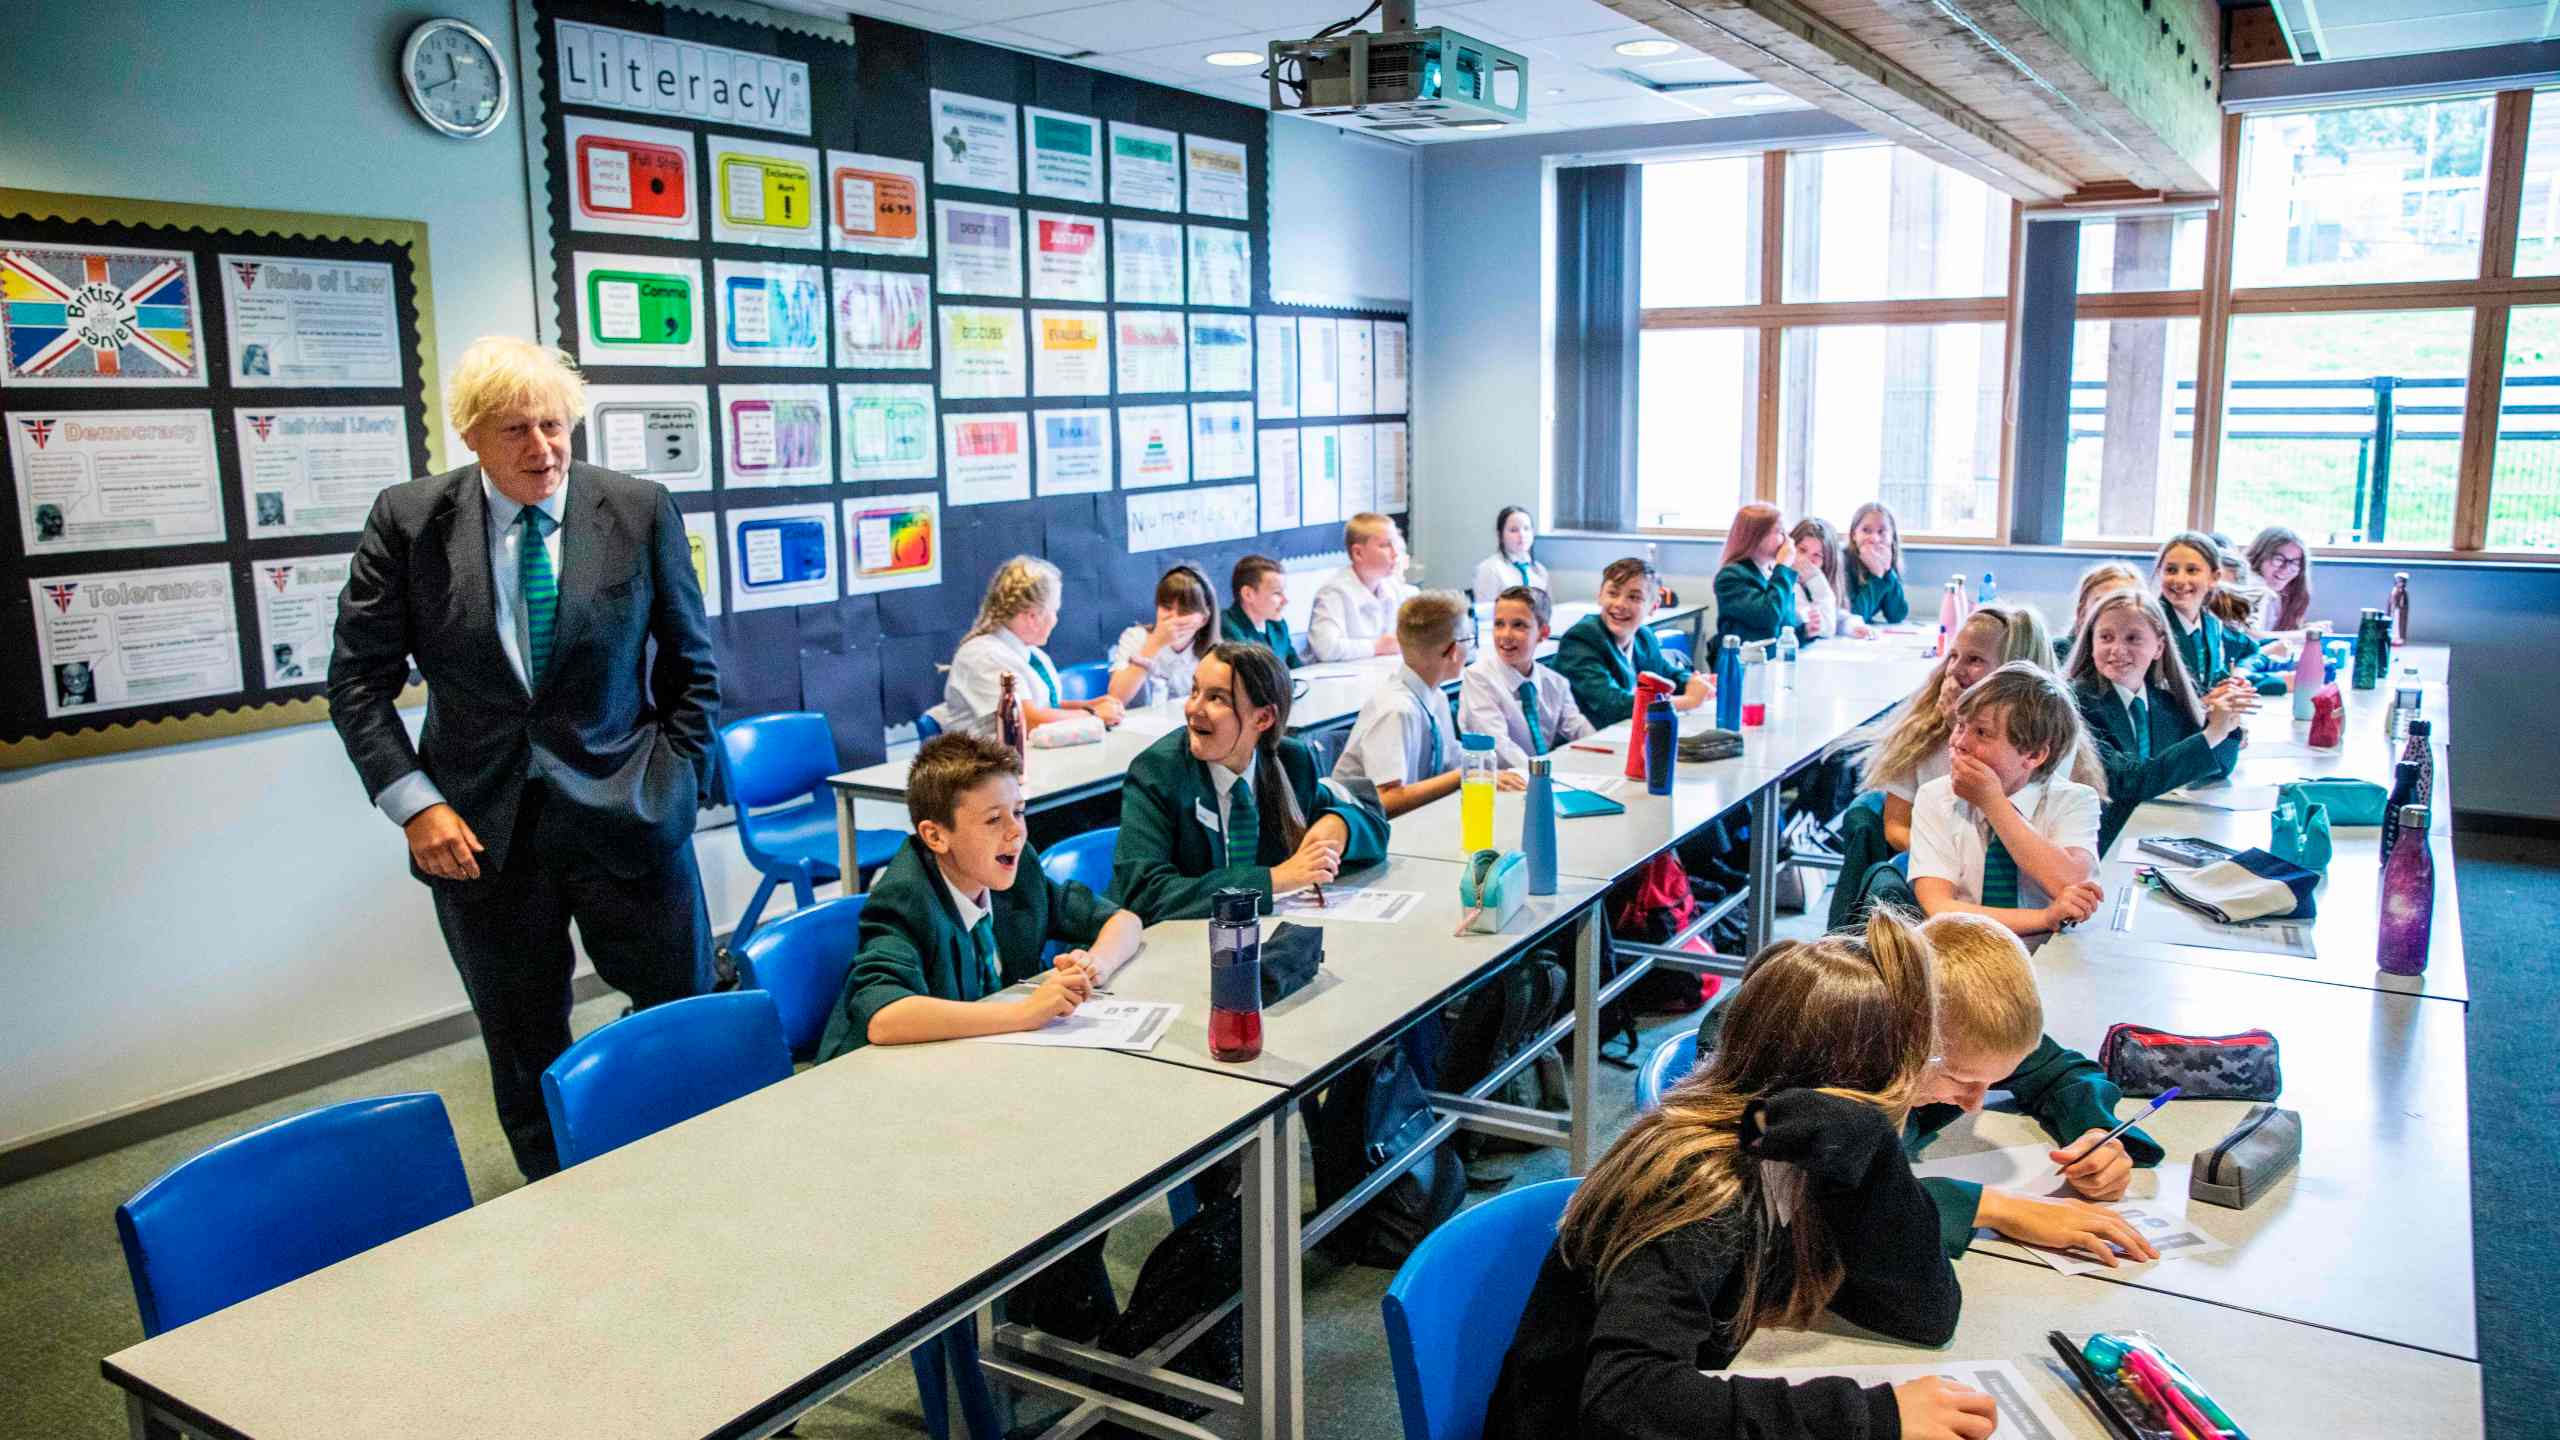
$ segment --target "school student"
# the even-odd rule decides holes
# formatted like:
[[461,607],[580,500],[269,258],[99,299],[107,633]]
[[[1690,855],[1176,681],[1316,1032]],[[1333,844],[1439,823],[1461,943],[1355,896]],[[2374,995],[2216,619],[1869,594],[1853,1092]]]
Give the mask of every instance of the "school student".
[[2120,560],[2106,560],[2093,566],[2083,574],[2077,586],[2073,611],[2068,628],[2054,643],[2057,666],[2068,661],[2079,629],[2086,620],[2097,599],[2116,590],[2141,590],[2144,586],[2143,576],[2133,565]]
[[1560,642],[1553,668],[1570,682],[1575,703],[1594,726],[1605,727],[1631,718],[1638,675],[1656,673],[1675,686],[1670,702],[1676,710],[1692,710],[1713,696],[1713,683],[1704,673],[1694,673],[1685,658],[1666,652],[1648,624],[1660,586],[1658,571],[1640,556],[1613,560],[1602,572],[1597,611],[1570,627]]
[[2102,595],[2084,620],[2065,676],[2106,772],[2107,788],[2098,837],[2098,854],[2106,853],[2136,807],[2181,786],[2228,777],[2237,762],[2242,742],[2242,721],[2259,706],[2255,691],[2243,685],[2225,684],[2199,698],[2170,636],[2168,622],[2158,602],[2138,591],[2124,590]]
[[2257,606],[2251,628],[2261,635],[2299,630],[2305,625],[2312,596],[2310,551],[2295,531],[2281,526],[2269,526],[2258,533],[2246,550],[2248,588]]
[[[1396,618],[1402,664],[1382,678],[1362,708],[1332,773],[1337,780],[1365,780],[1376,787],[1387,815],[1392,818],[1454,792],[1461,782],[1459,734],[1442,686],[1461,678],[1466,659],[1465,633],[1470,618],[1465,598],[1450,591],[1431,591],[1405,601]],[[1498,780],[1507,789],[1525,788],[1526,774],[1504,770]]]
[[1200,660],[1184,710],[1186,725],[1149,746],[1129,767],[1122,790],[1120,833],[1115,850],[1112,893],[1147,923],[1208,916],[1211,896],[1224,888],[1251,889],[1268,898],[1377,863],[1385,857],[1388,824],[1375,803],[1347,784],[1319,780],[1313,751],[1287,733],[1291,685],[1271,649],[1229,640]]
[[2220,580],[2220,551],[2207,535],[2191,531],[2174,534],[2163,544],[2155,560],[2153,582],[2166,611],[2174,642],[2195,684],[2208,693],[2233,676],[2241,663],[2260,652],[2260,644],[2244,632],[2233,630],[2207,608],[2208,594]]
[[2103,781],[2075,704],[2056,676],[2031,662],[2010,662],[1967,690],[1959,702],[1950,743],[1951,774],[1922,785],[1914,805],[1909,870],[1911,888],[1927,915],[1959,911],[1983,914],[2022,934],[2045,932],[2090,918],[2104,894],[2094,880]]
[[1312,659],[1319,661],[1346,661],[1396,653],[1395,619],[1399,606],[1416,591],[1401,579],[1407,564],[1406,543],[1399,526],[1386,516],[1363,511],[1345,524],[1344,537],[1347,564],[1327,577],[1318,588],[1311,610],[1309,645]]
[[1850,736],[1842,750],[1867,752],[1865,785],[1884,791],[1884,835],[1895,853],[1909,850],[1913,805],[1922,786],[1951,772],[1948,744],[1959,700],[1970,687],[2002,665],[2016,660],[2042,664],[2052,651],[2040,612],[2030,605],[1996,602],[1978,607],[1958,629],[1941,661],[1926,681],[1882,719]]
[[1190,564],[1177,564],[1162,575],[1155,592],[1155,619],[1152,626],[1133,624],[1122,631],[1111,652],[1108,694],[1125,705],[1154,705],[1189,694],[1198,658],[1220,641],[1214,594],[1205,575]]
[[1057,626],[1062,596],[1062,576],[1055,565],[1031,556],[1017,556],[1003,564],[989,580],[975,624],[964,636],[949,667],[945,701],[926,713],[947,732],[967,731],[993,737],[998,732],[1003,676],[1011,673],[1028,730],[1071,718],[1078,712],[1092,713],[1106,725],[1117,725],[1125,712],[1121,702],[1107,695],[1087,701],[1065,700],[1054,664],[1042,648]]
[[[1840,540],[1829,523],[1813,516],[1801,520],[1788,532],[1792,553],[1791,567],[1796,574],[1798,610],[1809,633],[1818,636],[1832,634],[1834,617],[1846,618],[1842,605],[1847,583]],[[1854,628],[1863,633],[1863,622]]]
[[1287,603],[1286,573],[1279,560],[1253,553],[1239,560],[1231,572],[1231,604],[1219,618],[1223,639],[1259,645],[1272,652],[1285,673],[1296,660],[1294,640],[1284,614]]
[[1498,511],[1495,522],[1496,550],[1476,566],[1473,581],[1473,597],[1478,604],[1489,604],[1505,590],[1516,586],[1549,590],[1548,569],[1531,555],[1535,534],[1534,524],[1525,508],[1507,505]]
[[1736,1440],[1747,1436],[1982,1437],[1997,1415],[1991,1398],[1939,1377],[1867,1387],[1843,1376],[1788,1383],[1720,1375],[1759,1328],[1808,1329],[1825,1310],[1898,1339],[1935,1347],[1953,1336],[1961,1300],[1956,1275],[1939,1242],[1938,1208],[1911,1172],[1899,1135],[1933,1052],[1935,1007],[1925,942],[1888,908],[1871,917],[1862,936],[1834,935],[1764,951],[1731,1001],[1715,1055],[1627,1128],[1574,1193],[1528,1298],[1486,1410],[1484,1440],[1543,1440],[1576,1435],[1638,1440]]
[[1792,550],[1779,510],[1773,505],[1754,502],[1741,507],[1731,524],[1713,586],[1717,609],[1714,643],[1720,647],[1726,635],[1738,636],[1745,645],[1774,639],[1784,629],[1806,636],[1796,605],[1796,574],[1786,561]]
[[1845,598],[1850,614],[1870,623],[1901,624],[1909,618],[1909,605],[1903,582],[1903,553],[1897,518],[1882,502],[1868,502],[1853,512],[1845,561],[1848,585]]
[[1558,745],[1593,734],[1594,729],[1575,704],[1570,684],[1560,674],[1537,661],[1535,652],[1550,634],[1551,611],[1548,593],[1536,587],[1510,586],[1495,598],[1490,649],[1467,667],[1461,680],[1460,721],[1462,731],[1493,736],[1499,763],[1506,770],[1525,771],[1529,757],[1544,755]]

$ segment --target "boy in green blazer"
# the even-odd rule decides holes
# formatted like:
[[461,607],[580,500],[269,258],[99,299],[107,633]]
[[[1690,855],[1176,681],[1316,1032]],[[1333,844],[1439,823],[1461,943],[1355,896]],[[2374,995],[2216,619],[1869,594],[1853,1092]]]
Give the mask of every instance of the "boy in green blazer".
[[[818,1051],[821,1061],[870,1044],[905,1044],[1034,1029],[1068,1013],[1137,948],[1142,922],[1078,883],[1049,880],[1028,841],[1018,755],[992,739],[951,731],[921,747],[908,777],[907,802],[915,833],[876,878],[861,917],[859,950]],[[988,998],[1035,975],[1041,982],[1027,997]],[[1040,957],[1052,940],[1073,946],[1045,968]]]
[[1314,756],[1305,743],[1285,734],[1292,688],[1274,653],[1258,644],[1230,642],[1215,647],[1199,664],[1185,708],[1186,728],[1162,737],[1139,755],[1126,772],[1112,889],[1146,923],[1207,916],[1212,895],[1225,888],[1252,889],[1267,897],[1324,882],[1384,860],[1388,826],[1373,789],[1337,780],[1319,780]]
[[1570,683],[1575,704],[1595,727],[1606,727],[1631,718],[1638,674],[1658,673],[1679,687],[1670,702],[1676,710],[1690,710],[1713,696],[1712,680],[1693,671],[1686,659],[1667,653],[1647,623],[1659,588],[1659,573],[1643,558],[1629,557],[1614,561],[1603,571],[1597,611],[1570,627],[1560,642],[1552,667]]
[[1271,651],[1285,674],[1295,662],[1294,639],[1284,615],[1287,599],[1285,571],[1279,561],[1256,553],[1239,559],[1231,573],[1232,604],[1221,615],[1221,638],[1259,645]]

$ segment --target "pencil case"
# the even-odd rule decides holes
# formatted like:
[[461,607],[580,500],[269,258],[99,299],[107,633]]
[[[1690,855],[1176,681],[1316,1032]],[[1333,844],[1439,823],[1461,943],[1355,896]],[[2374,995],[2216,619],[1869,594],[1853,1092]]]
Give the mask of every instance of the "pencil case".
[[2270,1104],[2257,1106],[2209,1150],[2194,1157],[2190,1174],[2190,1198],[2228,1208],[2245,1209],[2294,1168],[2300,1157],[2302,1134],[2300,1114]]
[[2280,786],[2278,794],[2279,804],[2290,801],[2303,806],[2315,803],[2325,808],[2331,826],[2378,826],[2383,823],[2388,793],[2382,786],[2366,781],[2344,778],[2304,778]]
[[2279,1044],[2271,1032],[2260,1028],[2223,1036],[2190,1036],[2129,1023],[2111,1025],[2102,1043],[2100,1060],[2106,1074],[2127,1096],[2150,1097],[2179,1086],[2185,1099],[2273,1101],[2282,1089]]
[[1711,728],[1681,738],[1678,743],[1678,757],[1681,762],[1698,763],[1718,761],[1737,757],[1743,753],[1744,740],[1741,734],[1731,730]]
[[1477,850],[1459,877],[1459,903],[1470,911],[1463,933],[1498,933],[1520,910],[1527,900],[1527,868],[1524,853],[1516,851]]
[[1284,921],[1275,924],[1260,942],[1259,980],[1262,1002],[1266,1007],[1277,1003],[1310,984],[1321,968],[1323,956],[1323,929]]

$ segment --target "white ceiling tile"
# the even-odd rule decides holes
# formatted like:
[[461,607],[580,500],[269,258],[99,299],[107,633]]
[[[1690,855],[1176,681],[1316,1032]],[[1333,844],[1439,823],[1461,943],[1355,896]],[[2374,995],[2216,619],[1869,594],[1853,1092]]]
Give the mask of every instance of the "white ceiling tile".
[[1662,97],[1637,92],[1618,99],[1561,104],[1545,108],[1544,119],[1560,128],[1572,129],[1596,126],[1694,119],[1698,111]]
[[1418,23],[1426,26],[1445,25],[1471,35],[1485,27],[1525,39],[1540,40],[1627,28],[1627,17],[1594,0],[1462,0],[1449,4],[1425,4],[1419,7]]
[[1348,17],[1362,8],[1361,0],[1172,0],[1177,7],[1216,19],[1229,29],[1282,30],[1289,32],[1289,38],[1304,38],[1318,29]]
[[922,8],[950,16],[950,23],[938,27],[947,33],[966,26],[1010,22],[1038,14],[1075,8],[1080,0],[932,0]]
[[946,27],[951,21],[947,13],[891,0],[770,0],[776,7],[839,21],[849,11],[856,15],[907,25],[914,28],[936,30]]
[[1626,68],[1661,84],[1691,83],[1717,81],[1744,81],[1754,79],[1748,73],[1719,60],[1708,57],[1638,63],[1630,62]]
[[1301,38],[1288,31],[1221,34],[1203,39],[1153,45],[1116,52],[1117,57],[1215,79],[1227,79],[1258,74],[1260,66],[1223,67],[1209,64],[1205,58],[1208,53],[1231,50],[1265,53],[1267,41]]
[[1079,47],[1004,25],[980,25],[949,31],[959,37],[1056,58],[1074,52]]
[[1046,14],[1021,21],[1017,28],[1071,45],[1076,49],[1108,54],[1210,37],[1233,30],[1233,23],[1222,23],[1197,13],[1177,9],[1163,0],[1110,0],[1106,3]]

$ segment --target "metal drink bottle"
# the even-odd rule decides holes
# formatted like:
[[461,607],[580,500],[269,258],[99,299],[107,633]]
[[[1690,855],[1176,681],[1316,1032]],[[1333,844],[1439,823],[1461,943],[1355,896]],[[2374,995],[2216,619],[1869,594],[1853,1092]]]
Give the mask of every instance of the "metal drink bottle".
[[1554,895],[1557,890],[1557,821],[1554,796],[1553,761],[1549,756],[1532,757],[1527,764],[1529,776],[1522,833],[1522,848],[1528,871],[1528,892],[1533,895]]
[[1721,729],[1738,731],[1742,725],[1743,678],[1739,636],[1725,635],[1718,654],[1716,676],[1716,726]]
[[1650,671],[1638,674],[1624,774],[1627,778],[1641,780],[1647,776],[1647,724],[1650,713],[1657,707],[1669,712],[1667,698],[1674,689],[1667,678]]
[[2397,846],[2382,866],[2377,965],[2388,974],[2415,975],[2424,972],[2429,956],[2434,898],[2434,870],[2431,846],[2426,842],[2430,811],[2423,805],[2408,805],[2399,814],[2400,828],[2411,842]]

